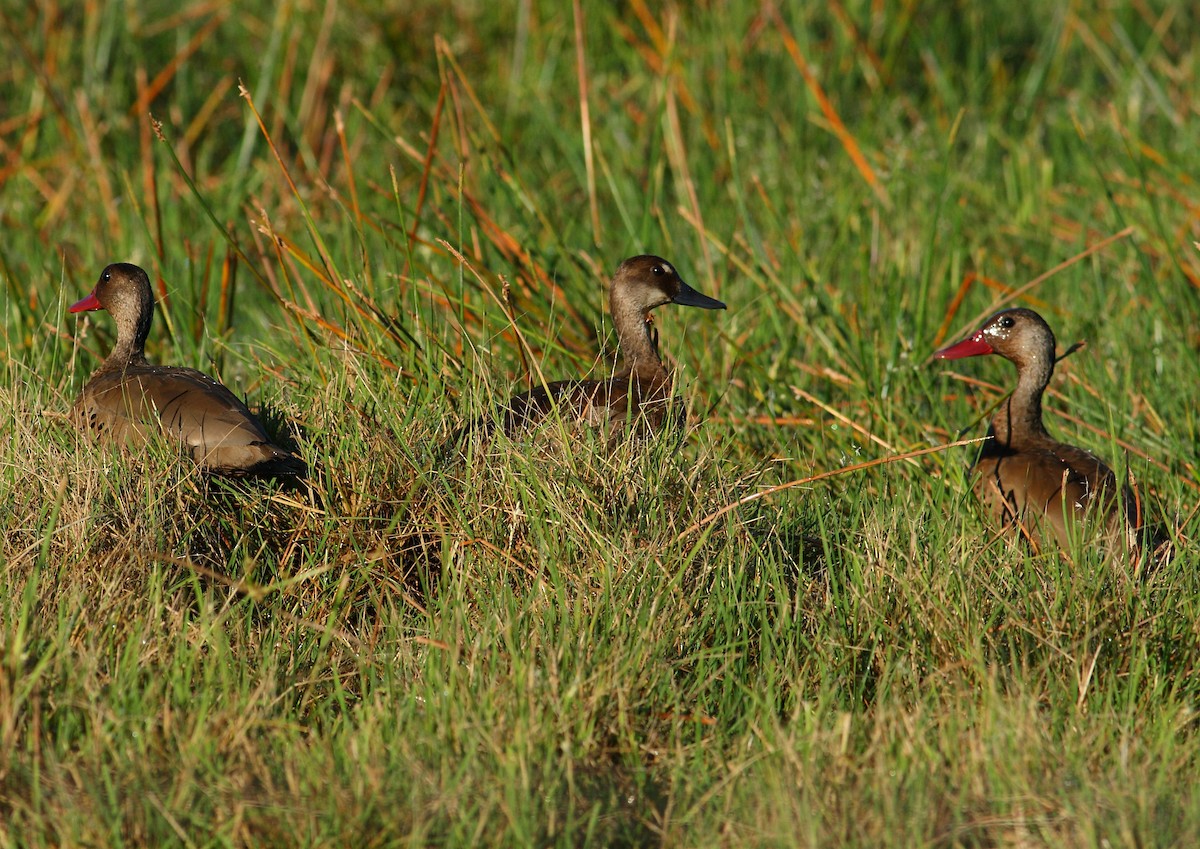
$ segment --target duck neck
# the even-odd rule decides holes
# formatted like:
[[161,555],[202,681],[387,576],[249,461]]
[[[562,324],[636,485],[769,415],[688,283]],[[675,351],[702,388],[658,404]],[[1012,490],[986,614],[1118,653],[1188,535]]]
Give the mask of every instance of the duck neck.
[[634,307],[613,303],[613,318],[618,337],[618,341],[624,365],[623,372],[645,379],[666,379],[667,372],[658,353],[656,335],[648,315]]
[[1018,380],[1016,388],[993,417],[991,424],[992,433],[998,443],[1015,448],[1029,442],[1049,438],[1042,419],[1042,396],[1052,376],[1054,365],[1053,353],[1047,358],[1039,358],[1036,362],[1018,363]]
[[146,307],[139,309],[136,316],[131,318],[126,314],[117,317],[118,335],[116,343],[102,366],[102,370],[123,369],[132,365],[143,365],[147,363],[144,353],[144,347],[149,334],[153,313],[153,303]]

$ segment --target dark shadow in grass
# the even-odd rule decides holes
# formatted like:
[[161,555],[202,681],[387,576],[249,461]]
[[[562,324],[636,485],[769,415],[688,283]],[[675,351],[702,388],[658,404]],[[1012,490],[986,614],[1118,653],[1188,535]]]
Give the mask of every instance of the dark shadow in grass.
[[264,404],[259,407],[255,413],[273,443],[298,458],[304,465],[304,471],[300,474],[285,474],[257,473],[248,477],[259,479],[273,479],[279,481],[284,488],[289,490],[293,489],[311,473],[311,463],[300,450],[300,444],[308,444],[306,429],[296,420],[285,415],[274,405]]
[[[809,581],[827,579],[830,569],[843,545],[835,526],[812,527],[813,523],[797,518],[784,524],[777,523],[778,513],[771,506],[760,502],[760,506],[747,514],[746,532],[754,542],[762,560],[775,562],[790,591],[798,591],[802,584]],[[752,567],[756,564],[751,561],[747,566]]]
[[662,838],[649,824],[662,821],[668,803],[668,789],[646,769],[631,769],[614,754],[610,762],[575,765],[573,800],[577,818],[582,811],[586,820],[594,813],[596,818],[595,844],[620,849],[657,845]]
[[408,608],[422,615],[428,602],[436,593],[441,580],[441,538],[436,534],[420,530],[399,532],[380,539],[368,562],[362,565],[363,572],[353,595],[353,606],[347,624],[351,630],[369,632],[382,620],[387,607]]
[[[202,474],[197,477],[197,493],[178,537],[188,557],[215,573],[232,579],[241,577],[241,567],[247,560],[256,563],[254,579],[257,583],[268,582],[278,577],[302,572],[314,565],[308,560],[321,528],[309,518],[310,505],[320,507],[320,492],[309,480],[295,477],[230,477]],[[275,498],[275,493],[287,492],[287,497]]]
[[299,445],[307,440],[307,431],[298,421],[285,415],[275,405],[265,404],[257,408],[256,415],[276,445],[295,454],[300,455]]

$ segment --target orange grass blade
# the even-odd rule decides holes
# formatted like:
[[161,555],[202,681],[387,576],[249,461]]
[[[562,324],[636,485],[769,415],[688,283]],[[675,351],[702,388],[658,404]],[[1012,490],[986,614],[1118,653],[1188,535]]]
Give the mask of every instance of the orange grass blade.
[[[162,262],[165,256],[161,209],[157,189],[157,171],[153,154],[153,136],[152,117],[148,111],[143,111],[138,114],[139,150],[141,156],[143,181],[142,194],[152,206],[154,220],[153,237],[158,261]],[[139,65],[135,73],[135,83],[140,96],[146,86],[146,71]]]
[[967,293],[977,278],[975,272],[968,272],[965,276],[950,304],[947,308],[944,318],[935,335],[932,346],[936,349],[942,348],[942,343],[948,334],[950,326]]
[[584,25],[583,12],[580,0],[573,0],[574,27],[582,138],[590,213],[593,230],[593,244],[598,247],[601,243],[600,222],[596,189],[595,171],[588,91],[588,80],[584,40]]
[[[678,112],[677,98],[674,88],[670,88],[666,98],[666,114],[669,133],[666,140],[667,154],[685,188],[688,201],[700,232],[704,232],[705,228],[697,191],[688,163],[688,159]],[[703,256],[703,262],[706,269],[712,268],[709,252],[708,240],[701,239],[700,244]],[[715,293],[720,295],[719,288]]]
[[1084,259],[1133,234],[1136,229],[1132,226],[1128,226],[1120,231],[1092,245],[1048,270],[1027,283],[998,298],[987,308],[974,317],[967,325],[971,330],[984,319],[1005,305],[1014,301],[1021,296],[1057,274]]
[[87,152],[93,167],[92,171],[99,189],[108,223],[108,236],[118,242],[123,229],[116,211],[113,188],[108,176],[108,170],[101,146],[100,128],[92,115],[88,98],[83,89],[76,92],[76,106]]
[[777,8],[772,8],[772,14],[781,37],[787,50],[804,79],[810,91],[818,102],[825,116],[846,152],[882,205],[886,208],[891,208],[890,198],[864,155],[855,139],[845,126],[792,35]]
[[480,538],[472,538],[461,543],[461,548],[466,548],[472,546],[479,546],[486,549],[503,558],[513,565],[517,567],[533,578],[538,578],[538,573],[532,568],[518,560],[510,554],[487,540]]
[[[413,219],[412,227],[408,234],[410,243],[415,240],[427,194],[430,175],[437,143],[446,96],[447,86],[446,80],[443,78],[440,88],[431,128],[429,142],[422,163],[422,170]],[[412,272],[406,261],[405,274]]]
[[228,13],[226,9],[218,9],[181,50],[176,53],[168,63],[155,77],[145,89],[139,92],[138,96],[129,109],[127,114],[132,117],[149,109],[150,104],[174,77],[181,65],[192,56],[224,21]]
[[631,7],[652,41],[655,49],[660,56],[665,56],[667,52],[667,40],[661,28],[658,24],[644,0],[632,0]]
[[501,135],[489,117],[473,87],[459,65],[448,42],[439,34],[435,39],[435,45],[438,55],[446,60],[454,71],[456,77],[466,93],[492,139],[495,143],[500,144],[502,140]]
[[[465,268],[474,276],[480,286],[497,304],[507,319],[512,330],[517,338],[520,348],[529,353],[529,361],[537,375],[537,385],[546,385],[546,380],[535,357],[532,356],[533,350],[506,305],[503,298],[496,294],[465,256],[446,241],[439,238],[438,242]],[[525,359],[524,352],[521,359]]]
[[307,224],[310,235],[316,245],[329,280],[335,277],[332,259],[308,210],[285,162],[254,103],[251,93],[240,80],[238,83],[239,92],[252,112],[293,195],[299,203],[300,210]]
[[877,90],[883,71],[883,64],[880,58],[863,37],[843,3],[838,0],[830,0],[829,9],[843,26],[851,40],[866,59],[867,65],[871,72],[866,77],[866,81],[871,88]]
[[[276,233],[266,233],[275,240],[277,246],[315,275],[329,291],[335,294],[358,315],[381,331],[394,343],[401,348],[404,344],[401,334],[418,350],[422,347],[401,324],[401,333],[396,333],[386,315],[367,294],[356,288],[348,278],[341,283],[326,277],[311,258],[306,255],[290,238]],[[298,310],[297,314],[317,316],[317,309],[309,296],[309,309],[305,311]],[[390,360],[376,353],[372,352],[380,362],[393,367]],[[334,328],[333,324],[320,320],[321,327]],[[344,331],[338,330],[339,338],[349,338]]]
[[886,450],[893,451],[899,450],[881,438],[876,436],[865,428],[814,396],[796,386],[792,386],[791,389],[795,397],[809,402],[819,407],[824,411],[855,431]]
[[345,164],[347,180],[355,223],[361,229],[363,225],[363,218],[359,202],[355,175],[353,165],[353,158],[350,153],[346,139],[344,118],[341,109],[336,109],[335,114],[335,128],[342,157]]
[[[1048,271],[1044,271],[1021,287],[1009,290],[965,323],[966,331],[973,330],[979,323],[1005,305],[1014,301],[1032,289],[1045,282],[1052,277],[1107,247],[1113,242],[1121,241],[1134,233],[1134,227],[1130,226],[1099,241],[1053,267]],[[944,320],[942,326],[937,329],[938,338],[934,346],[936,348],[946,336],[947,324]],[[947,320],[952,320],[961,299],[960,295],[955,295]],[[986,283],[996,283],[978,275],[968,275],[962,284],[967,286],[967,278],[973,283],[977,278]],[[958,292],[963,295],[961,287]]]

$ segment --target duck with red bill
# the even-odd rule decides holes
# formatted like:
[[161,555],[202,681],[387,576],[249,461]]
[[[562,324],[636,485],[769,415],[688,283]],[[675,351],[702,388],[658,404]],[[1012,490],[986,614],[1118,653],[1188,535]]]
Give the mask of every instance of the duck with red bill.
[[1130,496],[1105,462],[1086,450],[1054,439],[1043,426],[1042,399],[1054,371],[1056,342],[1052,330],[1041,316],[1027,308],[1010,308],[994,314],[973,336],[935,352],[936,359],[957,359],[996,353],[1017,366],[1017,386],[992,417],[986,439],[972,468],[973,490],[988,512],[1004,529],[1019,529],[1036,544],[1052,543],[1068,550],[1071,539],[1079,539],[1079,529],[1085,526],[1098,527],[1111,536],[1134,540],[1141,522]]
[[70,307],[72,314],[92,310],[108,310],[117,325],[117,339],[112,351],[90,378],[71,411],[72,422],[97,439],[139,445],[163,436],[180,444],[203,470],[221,475],[302,476],[307,468],[300,458],[273,443],[257,419],[230,390],[207,375],[195,369],[150,365],[144,353],[155,305],[149,277],[142,268],[125,262],[106,266],[93,292]]

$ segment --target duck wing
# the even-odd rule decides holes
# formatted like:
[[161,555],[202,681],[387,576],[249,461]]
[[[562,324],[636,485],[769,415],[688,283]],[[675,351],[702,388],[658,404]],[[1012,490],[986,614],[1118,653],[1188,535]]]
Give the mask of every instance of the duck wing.
[[1037,542],[1042,542],[1038,528],[1044,521],[1060,546],[1067,548],[1083,522],[1115,526],[1119,518],[1120,489],[1112,470],[1092,453],[1073,446],[1055,443],[1047,446],[1027,447],[1011,452],[990,452],[981,456],[975,467],[976,479],[974,487],[977,496],[1002,527],[1018,523]]
[[72,413],[79,425],[99,438],[142,445],[162,433],[187,447],[194,461],[207,470],[221,474],[290,475],[304,474],[304,463],[298,458],[273,444],[260,423],[231,391],[204,373],[191,369],[160,366],[134,366],[123,370],[97,373],[86,385]]

